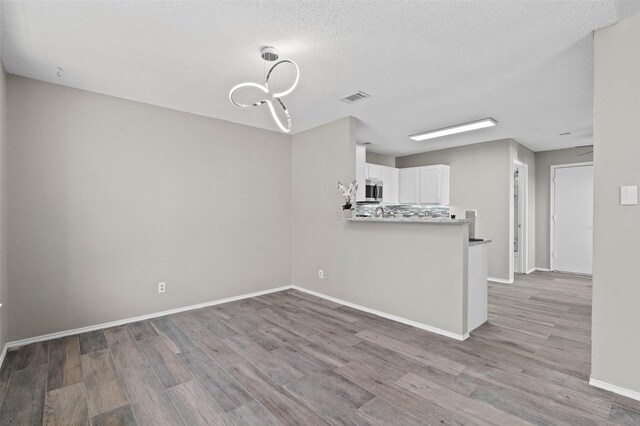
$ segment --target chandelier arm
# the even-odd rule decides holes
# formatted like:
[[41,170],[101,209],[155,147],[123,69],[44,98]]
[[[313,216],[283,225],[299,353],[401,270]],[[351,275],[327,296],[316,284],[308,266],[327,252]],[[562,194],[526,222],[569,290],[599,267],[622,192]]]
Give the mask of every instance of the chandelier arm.
[[261,100],[251,104],[244,104],[234,101],[234,93],[240,89],[248,87],[252,87],[260,89],[264,94],[268,93],[268,89],[261,85],[256,83],[248,82],[246,83],[242,83],[235,86],[230,90],[229,94],[229,98],[231,102],[235,105],[239,107],[246,108],[257,106],[259,106],[265,103],[265,100]]
[[293,61],[288,59],[284,59],[279,61],[272,66],[269,70],[266,76],[265,81],[265,85],[268,89],[269,85],[269,80],[274,69],[281,64],[288,63],[292,64],[295,68],[296,72],[296,76],[294,81],[291,87],[284,91],[272,94],[274,98],[280,98],[285,96],[291,93],[296,87],[298,83],[300,75],[299,66]]
[[266,102],[269,108],[273,118],[280,130],[288,134],[292,129],[292,122],[291,117],[285,105],[279,98],[274,98],[280,105],[283,109],[287,119],[287,126],[285,127],[282,123],[280,119],[276,114],[274,106],[272,101],[267,100]]

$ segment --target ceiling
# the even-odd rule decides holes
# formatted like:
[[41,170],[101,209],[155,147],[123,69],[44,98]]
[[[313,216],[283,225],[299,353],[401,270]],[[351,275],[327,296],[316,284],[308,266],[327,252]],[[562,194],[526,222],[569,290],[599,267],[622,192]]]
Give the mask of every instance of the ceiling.
[[[258,52],[263,45],[277,46],[282,56],[297,61],[302,75],[297,89],[283,100],[291,112],[296,133],[348,115],[359,118],[358,141],[372,141],[371,151],[401,155],[510,137],[536,151],[592,144],[593,30],[618,22],[623,5],[619,1],[569,2],[509,1],[461,2],[350,1],[170,2],[98,1],[65,2],[3,1],[0,5],[0,54],[7,72],[49,82],[273,130],[275,126],[266,108],[240,109],[228,102],[228,90],[238,82],[263,80],[264,66]],[[420,142],[407,139],[412,134],[484,118],[490,116],[500,123],[494,128]],[[361,89],[372,97],[350,105],[338,100]],[[56,76],[57,66],[65,69],[61,77]]]

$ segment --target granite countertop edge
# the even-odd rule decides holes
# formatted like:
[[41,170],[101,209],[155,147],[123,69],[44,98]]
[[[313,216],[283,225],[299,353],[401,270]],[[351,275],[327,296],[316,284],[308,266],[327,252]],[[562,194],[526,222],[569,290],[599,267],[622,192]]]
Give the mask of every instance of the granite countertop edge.
[[418,219],[412,218],[384,218],[362,217],[354,217],[350,218],[345,218],[344,221],[355,222],[366,222],[389,223],[408,223],[431,224],[458,224],[469,223],[472,221],[468,219],[433,218],[422,218]]
[[492,240],[488,239],[489,240],[477,241],[469,241],[469,247],[478,245],[487,244],[492,242]]

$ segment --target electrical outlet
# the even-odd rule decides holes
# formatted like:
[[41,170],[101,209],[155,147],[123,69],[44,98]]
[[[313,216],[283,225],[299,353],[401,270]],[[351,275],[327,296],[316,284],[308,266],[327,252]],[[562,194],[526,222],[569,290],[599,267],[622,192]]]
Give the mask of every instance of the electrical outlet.
[[164,293],[166,289],[166,284],[165,282],[161,282],[159,283],[158,284],[158,293]]
[[324,277],[324,271],[321,269],[319,269],[318,272],[318,277],[319,279],[323,279]]

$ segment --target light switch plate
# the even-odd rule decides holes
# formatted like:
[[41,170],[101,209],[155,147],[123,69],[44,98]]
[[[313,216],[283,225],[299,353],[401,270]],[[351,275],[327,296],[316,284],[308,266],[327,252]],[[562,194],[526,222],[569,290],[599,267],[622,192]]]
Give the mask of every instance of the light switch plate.
[[638,188],[637,184],[632,186],[620,186],[620,201],[621,205],[638,205]]

